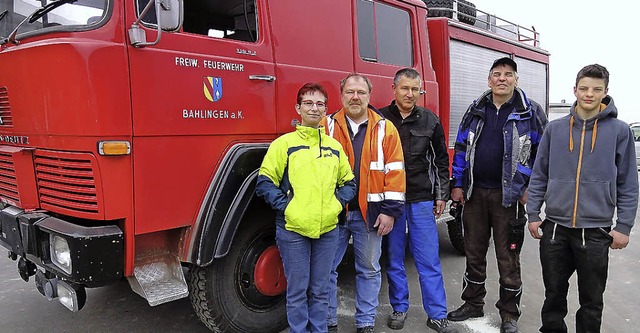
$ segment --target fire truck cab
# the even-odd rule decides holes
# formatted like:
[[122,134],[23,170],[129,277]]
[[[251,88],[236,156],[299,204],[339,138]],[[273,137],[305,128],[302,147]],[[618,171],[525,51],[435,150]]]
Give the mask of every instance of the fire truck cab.
[[39,291],[50,300],[57,299],[74,312],[81,309],[86,299],[85,288],[100,287],[124,278],[151,306],[189,296],[201,321],[214,332],[277,332],[286,327],[284,274],[275,242],[274,212],[253,194],[258,168],[271,140],[292,130],[298,116],[294,110],[297,88],[311,80],[327,87],[329,111],[341,108],[338,82],[351,71],[367,75],[373,83],[371,104],[381,108],[393,100],[391,85],[396,70],[409,66],[421,73],[424,91],[419,103],[439,114],[452,149],[457,126],[468,104],[485,90],[490,64],[497,57],[510,56],[519,63],[520,85],[539,104],[548,105],[548,52],[540,48],[538,33],[480,11],[465,1],[373,0],[279,0],[0,0],[0,243],[18,263],[19,275],[26,281],[34,279]]

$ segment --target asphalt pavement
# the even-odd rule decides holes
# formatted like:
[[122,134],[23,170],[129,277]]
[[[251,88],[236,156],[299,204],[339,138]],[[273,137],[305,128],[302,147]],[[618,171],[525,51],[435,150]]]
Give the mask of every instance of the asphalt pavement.
[[[0,259],[0,332],[14,332],[18,333],[39,332],[209,332],[199,321],[187,298],[153,307],[131,290],[127,282],[123,281],[103,288],[88,289],[87,303],[84,309],[77,313],[70,312],[56,300],[49,302],[36,291],[32,278],[28,284],[21,280],[17,273],[16,263],[3,255]],[[637,229],[632,233],[630,245],[624,250],[611,251],[608,286],[606,290],[602,332],[640,332],[640,319],[637,315],[640,311],[640,240]],[[544,297],[544,292],[538,255],[538,242],[527,234],[521,258],[524,288],[521,306],[520,331],[524,333],[537,332],[540,324],[540,310]],[[406,263],[410,280],[411,304],[405,327],[402,331],[395,331],[386,327],[386,319],[391,311],[388,301],[386,276],[383,280],[375,332],[404,332],[408,333],[433,332],[426,327],[426,316],[422,308],[416,271],[409,257]],[[498,294],[498,276],[494,252],[491,248],[488,255],[488,274],[485,313],[483,318],[472,319],[456,324],[461,333],[499,333],[500,319],[495,304]],[[450,244],[445,225],[439,227],[441,260],[450,311],[461,305],[460,294],[465,263],[464,257],[458,254]],[[353,259],[348,257],[339,270],[339,332],[344,333],[355,332],[354,319],[354,282]],[[574,332],[575,312],[578,308],[575,274],[571,284],[567,322],[570,332]]]

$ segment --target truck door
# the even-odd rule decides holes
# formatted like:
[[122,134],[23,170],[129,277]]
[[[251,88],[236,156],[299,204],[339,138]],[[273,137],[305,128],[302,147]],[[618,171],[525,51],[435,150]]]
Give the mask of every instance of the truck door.
[[[342,108],[339,87],[340,80],[354,70],[353,63],[352,9],[353,5],[352,1],[269,1],[269,10],[272,36],[277,36],[278,46],[274,48],[277,78],[277,100],[279,100],[277,133],[286,133],[293,130],[292,123],[299,121],[300,117],[294,109],[298,90],[305,82],[316,82],[324,85],[328,95],[328,115]],[[331,22],[326,21],[326,17],[332,17]]]
[[[424,73],[421,62],[420,45],[418,41],[419,33],[417,29],[418,18],[415,13],[416,8],[403,2],[386,3],[381,1],[356,0],[357,26],[355,30],[357,35],[357,47],[354,57],[355,71],[367,74],[372,82],[374,88],[371,97],[371,104],[380,108],[388,105],[393,99],[391,84],[396,71],[404,67],[412,67],[420,73]],[[420,104],[424,104],[424,100],[420,100]]]
[[[181,31],[174,33],[162,33],[160,44],[138,48],[129,45],[134,140],[133,145],[137,221],[155,221],[148,224],[136,224],[136,234],[189,225],[197,211],[207,184],[225,149],[234,141],[271,140],[275,131],[275,95],[273,59],[269,34],[265,33],[267,24],[266,0],[203,0],[199,1],[184,1],[184,23]],[[148,41],[155,40],[155,13],[151,11],[142,19]],[[127,24],[131,26],[149,0],[137,0],[128,16]],[[172,207],[169,211],[157,207]],[[175,204],[176,198],[180,198],[180,205]]]

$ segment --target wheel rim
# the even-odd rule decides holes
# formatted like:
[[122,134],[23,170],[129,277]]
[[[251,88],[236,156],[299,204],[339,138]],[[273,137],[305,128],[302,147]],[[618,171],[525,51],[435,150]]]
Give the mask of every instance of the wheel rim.
[[284,274],[284,270],[281,257],[278,249],[276,245],[272,245],[265,250],[259,257],[254,270],[254,278],[257,289],[263,294],[269,296],[276,296],[280,295],[286,291],[286,279]]
[[[272,265],[275,263],[274,254],[275,240],[274,233],[265,231],[257,235],[246,246],[238,259],[235,272],[236,290],[240,300],[246,306],[256,311],[266,311],[278,305],[284,296],[283,288],[281,292],[277,293],[272,280],[271,287],[267,287],[269,281],[261,280],[256,285],[256,272],[258,273],[257,277],[261,279],[266,277],[266,267],[262,269],[257,269],[257,265]],[[279,253],[275,253],[279,257]],[[273,269],[273,265],[269,268]]]

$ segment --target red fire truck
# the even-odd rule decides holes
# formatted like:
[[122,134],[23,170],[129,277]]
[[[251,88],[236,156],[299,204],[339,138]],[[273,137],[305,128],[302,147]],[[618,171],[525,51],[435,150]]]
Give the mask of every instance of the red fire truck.
[[480,11],[466,1],[370,0],[279,0],[0,0],[0,243],[17,263],[19,275],[26,281],[34,280],[39,291],[50,300],[57,299],[73,312],[81,309],[86,300],[86,288],[100,287],[123,279],[152,306],[189,296],[197,314],[210,330],[227,332],[276,332],[286,327],[284,291],[286,284],[274,238],[274,213],[254,195],[256,173],[271,140],[293,129],[295,93],[304,82],[316,81],[328,87],[330,110],[340,109],[338,81],[352,71],[366,74],[374,84],[370,103],[381,108],[392,100],[391,79],[399,68],[410,66],[422,73],[424,94],[419,102],[439,114],[453,148],[457,126],[468,104],[486,88],[487,72],[493,59],[509,55],[519,63],[520,85],[535,101],[548,106],[548,52],[540,48],[538,33]]

